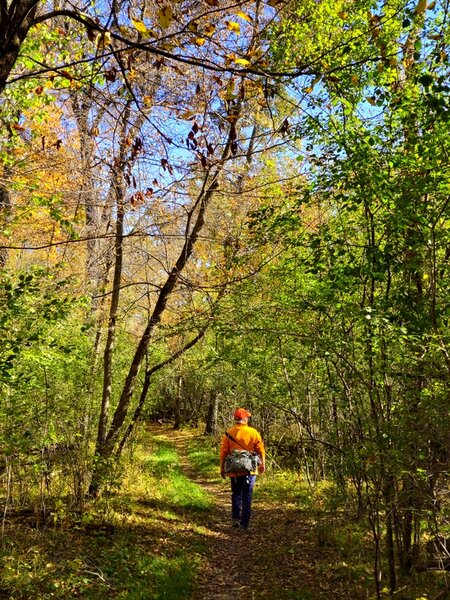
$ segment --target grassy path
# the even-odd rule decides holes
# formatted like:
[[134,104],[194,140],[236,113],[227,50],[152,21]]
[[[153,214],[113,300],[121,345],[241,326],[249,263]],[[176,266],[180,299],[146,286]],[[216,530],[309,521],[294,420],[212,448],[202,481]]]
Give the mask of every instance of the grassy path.
[[204,525],[208,528],[208,539],[204,541],[206,548],[193,598],[208,600],[321,600],[342,598],[355,600],[368,597],[352,582],[353,591],[349,593],[348,573],[339,569],[336,552],[319,546],[313,523],[296,506],[259,498],[256,491],[253,506],[251,526],[248,534],[230,527],[230,499],[229,482],[216,478],[206,477],[194,469],[188,457],[188,443],[193,433],[183,431],[177,432],[167,430],[166,435],[175,446],[181,458],[181,465],[186,475],[213,496],[214,504]]
[[[193,430],[174,431],[168,425],[141,429],[139,438],[118,466],[122,470],[98,500],[86,502],[82,511],[73,509],[57,497],[46,505],[45,522],[42,522],[42,503],[34,510],[9,511],[4,520],[4,533],[0,550],[0,598],[11,600],[170,600],[373,600],[374,595],[371,535],[366,523],[355,521],[348,496],[342,497],[329,481],[318,482],[313,493],[296,472],[280,471],[259,477],[256,486],[249,534],[230,527],[230,484],[219,477],[217,445]],[[445,578],[439,572],[426,572],[405,578],[396,599],[419,600],[445,598]],[[389,597],[388,591],[383,591],[383,600]]]

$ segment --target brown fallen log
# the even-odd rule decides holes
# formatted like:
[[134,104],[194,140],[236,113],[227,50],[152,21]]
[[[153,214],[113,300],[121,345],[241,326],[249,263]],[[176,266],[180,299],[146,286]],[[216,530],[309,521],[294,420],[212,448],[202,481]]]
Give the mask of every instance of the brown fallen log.
[[444,557],[440,558],[431,558],[424,560],[418,561],[415,565],[415,569],[418,571],[435,570],[450,571],[450,557]]

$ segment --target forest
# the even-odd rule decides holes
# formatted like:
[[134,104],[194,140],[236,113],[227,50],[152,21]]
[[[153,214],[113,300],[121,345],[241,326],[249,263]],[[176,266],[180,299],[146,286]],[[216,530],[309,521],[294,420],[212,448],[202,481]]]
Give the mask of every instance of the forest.
[[[286,600],[444,600],[450,597],[450,403],[450,1],[446,0],[135,0],[0,0],[0,598],[13,600],[63,598],[151,600],[249,599]],[[219,472],[219,443],[238,406],[248,409],[267,449],[266,473],[257,478],[254,500],[254,529],[246,539],[229,530],[229,491]]]

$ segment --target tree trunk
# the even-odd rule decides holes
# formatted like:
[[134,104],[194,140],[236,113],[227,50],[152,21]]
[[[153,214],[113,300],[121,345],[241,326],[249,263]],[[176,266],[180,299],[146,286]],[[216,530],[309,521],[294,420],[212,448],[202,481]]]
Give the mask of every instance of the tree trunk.
[[386,523],[386,545],[390,586],[389,584],[390,593],[393,594],[396,589],[397,584],[397,580],[395,564],[394,528],[395,502],[395,490],[392,476],[386,476],[387,479],[384,492],[386,507],[385,521]]
[[[95,148],[89,120],[89,115],[93,102],[88,99],[80,100],[77,94],[72,91],[71,98],[74,115],[77,123],[81,158],[81,187],[79,191],[79,203],[84,210],[85,217],[87,244],[86,273],[87,287],[95,296],[98,290],[101,279],[100,260],[100,237],[99,233],[100,221],[100,200],[98,192],[99,187],[96,183],[92,165],[95,153]],[[100,118],[101,113],[96,118]]]
[[8,77],[17,59],[22,44],[27,35],[29,30],[33,23],[36,13],[39,0],[17,0],[13,3],[1,2],[0,19],[0,38],[1,42],[0,57],[0,94],[4,91]]
[[121,429],[128,414],[130,402],[134,392],[136,381],[149,346],[154,332],[158,325],[166,308],[167,303],[178,282],[179,278],[190,258],[205,221],[206,210],[210,203],[218,187],[218,179],[231,153],[231,149],[236,137],[236,122],[240,113],[240,108],[234,107],[234,119],[229,131],[228,138],[220,160],[216,165],[212,176],[209,171],[205,176],[204,184],[191,210],[188,214],[184,244],[177,259],[160,291],[151,316],[139,342],[132,360],[114,416],[104,443],[98,444],[96,450],[97,468],[94,468],[90,489],[93,496],[98,495],[101,485],[101,478],[99,468],[106,461],[113,456],[120,435]]
[[107,336],[104,355],[103,376],[103,386],[102,403],[98,429],[97,448],[99,448],[105,443],[107,428],[107,424],[112,387],[112,357],[115,340],[117,315],[119,300],[121,276],[122,276],[123,248],[124,206],[124,192],[123,187],[120,181],[121,175],[116,172],[113,177],[115,179],[117,199],[116,238],[115,239],[115,264]]
[[[10,192],[7,186],[7,184],[12,174],[10,167],[6,166],[3,171],[3,180],[5,181],[0,183],[0,213],[3,223],[7,223],[11,218],[12,206]],[[0,269],[3,269],[6,265],[8,257],[8,250],[6,246],[0,248]]]
[[182,406],[183,384],[183,378],[181,374],[178,376],[177,387],[177,391],[175,399],[174,414],[174,422],[173,429],[178,431],[181,427],[183,418],[182,417]]
[[215,436],[217,432],[218,411],[219,403],[219,396],[214,390],[210,390],[210,398],[207,416],[206,419],[206,425],[204,435]]

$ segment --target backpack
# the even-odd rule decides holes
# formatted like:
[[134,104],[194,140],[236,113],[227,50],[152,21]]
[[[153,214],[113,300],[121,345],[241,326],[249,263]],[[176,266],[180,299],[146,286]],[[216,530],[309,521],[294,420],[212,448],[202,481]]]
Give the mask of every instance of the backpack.
[[[225,473],[236,472],[245,472],[248,474],[257,470],[258,466],[261,462],[260,458],[257,453],[253,453],[245,449],[242,450],[234,449],[226,456],[224,464],[224,469]],[[242,447],[244,447],[227,432],[224,435]]]

